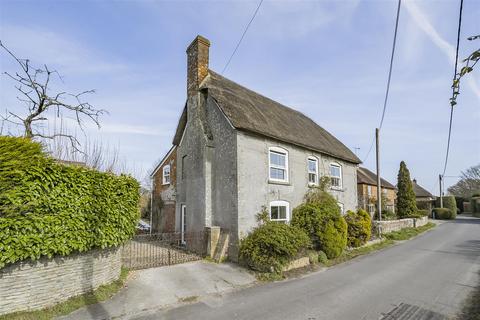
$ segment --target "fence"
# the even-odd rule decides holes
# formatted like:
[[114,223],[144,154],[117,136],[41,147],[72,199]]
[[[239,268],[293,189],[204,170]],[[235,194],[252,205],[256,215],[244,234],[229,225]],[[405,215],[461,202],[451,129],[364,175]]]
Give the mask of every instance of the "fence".
[[124,245],[122,251],[122,265],[127,268],[132,269],[140,269],[170,265],[188,262],[202,259],[206,251],[205,247],[206,243],[205,236],[205,232],[190,232],[188,233],[169,233],[147,234],[136,235],[133,239]]

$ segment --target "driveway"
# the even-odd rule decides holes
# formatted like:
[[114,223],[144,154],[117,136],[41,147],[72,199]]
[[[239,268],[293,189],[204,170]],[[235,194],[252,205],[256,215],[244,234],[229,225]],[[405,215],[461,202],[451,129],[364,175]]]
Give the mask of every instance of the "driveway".
[[221,296],[207,296],[198,302],[174,308],[149,311],[133,319],[309,319],[313,320],[324,319],[346,320],[369,319],[442,319],[456,314],[465,298],[478,283],[478,273],[480,269],[480,219],[460,216],[457,220],[441,224],[431,231],[411,240],[382,251],[356,259],[321,272],[311,274],[303,278],[252,287]]
[[127,286],[111,299],[107,301],[85,307],[58,319],[71,320],[110,319],[127,319],[144,314],[152,310],[173,307],[183,303],[195,301],[204,296],[220,297],[224,294],[236,289],[248,287],[255,282],[254,276],[243,269],[231,264],[218,264],[201,261],[197,261],[178,265],[141,270],[133,272]]

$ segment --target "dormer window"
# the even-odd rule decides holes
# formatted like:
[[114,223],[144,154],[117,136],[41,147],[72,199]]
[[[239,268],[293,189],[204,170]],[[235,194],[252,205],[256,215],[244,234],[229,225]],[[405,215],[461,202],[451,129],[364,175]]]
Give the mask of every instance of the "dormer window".
[[162,178],[163,176],[163,182],[162,180],[163,185],[170,184],[170,165],[165,165],[163,168],[163,173]]

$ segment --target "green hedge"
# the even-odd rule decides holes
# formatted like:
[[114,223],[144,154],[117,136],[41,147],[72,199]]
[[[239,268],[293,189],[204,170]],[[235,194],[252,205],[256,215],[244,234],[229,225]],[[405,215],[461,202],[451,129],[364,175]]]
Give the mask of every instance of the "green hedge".
[[252,269],[262,272],[270,272],[281,273],[284,266],[285,266],[298,255],[300,251],[307,248],[310,244],[309,238],[303,230],[286,224],[274,222],[266,222],[266,223],[254,229],[246,238],[241,241],[240,245],[239,256],[241,263],[245,264]]
[[360,209],[356,212],[350,211],[349,210],[345,216],[345,220],[348,226],[347,233],[347,242],[348,246],[353,247],[359,247],[366,243],[370,239],[372,226],[371,223],[371,217],[365,210]]
[[[457,214],[457,208],[456,201],[454,196],[443,196],[443,208],[445,208],[449,209],[451,213],[451,217],[448,219],[455,219]],[[440,207],[440,198],[437,198],[437,207]]]
[[303,204],[294,209],[291,224],[304,230],[310,236],[315,249],[324,251],[329,259],[335,258],[341,254],[346,247],[347,241],[347,225],[340,213],[340,209],[335,199],[325,191],[319,191],[323,193],[321,202],[311,202]]
[[42,146],[27,139],[0,136],[0,268],[7,264],[27,259],[36,260],[43,256],[66,255],[76,252],[83,252],[91,249],[118,246],[133,236],[139,216],[138,204],[139,196],[139,183],[131,177],[123,175],[119,176],[109,173],[104,173],[83,167],[58,164],[42,151]]
[[433,211],[436,220],[437,219],[453,219],[452,211],[450,209],[446,208],[434,208]]

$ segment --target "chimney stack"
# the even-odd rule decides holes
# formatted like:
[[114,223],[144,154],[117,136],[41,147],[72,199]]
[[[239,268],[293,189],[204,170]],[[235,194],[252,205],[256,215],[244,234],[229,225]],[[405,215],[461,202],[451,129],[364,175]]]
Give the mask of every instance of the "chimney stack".
[[210,41],[202,36],[198,35],[188,47],[186,51],[187,53],[187,98],[189,99],[193,96],[198,92],[199,86],[208,73],[209,53]]

